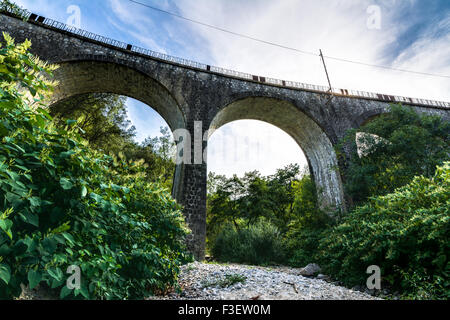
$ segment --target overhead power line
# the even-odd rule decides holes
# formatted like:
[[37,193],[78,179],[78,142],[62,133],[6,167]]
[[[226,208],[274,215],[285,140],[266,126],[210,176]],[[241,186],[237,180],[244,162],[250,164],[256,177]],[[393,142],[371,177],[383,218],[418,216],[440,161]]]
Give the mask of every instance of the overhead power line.
[[[196,24],[200,25],[223,32],[229,34],[239,37],[262,43],[268,45],[292,51],[307,55],[315,56],[320,57],[320,54],[299,49],[261,39],[229,30],[180,15],[175,13],[152,6],[148,4],[133,0],[128,0],[131,2],[162,13],[173,16],[180,19]],[[357,61],[329,56],[324,56],[325,58],[342,62],[361,65],[371,67],[386,69],[402,72],[415,74],[429,76],[445,78],[450,78],[450,75],[445,75],[422,72],[403,69],[395,68],[387,66],[373,64]]]
[[182,16],[178,14],[161,9],[150,5],[133,0],[129,0],[130,2],[161,12],[181,19],[197,24],[210,28],[226,33],[236,36],[259,42],[269,45],[274,46],[285,49],[298,52],[304,54],[316,56],[320,56],[318,54],[290,47],[279,44],[274,43],[264,40],[253,37],[228,30],[212,25],[189,18]]
[[326,55],[323,57],[330,59],[342,62],[355,64],[372,67],[387,69],[402,72],[417,74],[421,75],[439,77],[446,78],[450,78],[450,76],[437,74],[422,72],[403,69],[395,68],[387,66],[378,65],[372,64],[356,61],[348,60],[346,59],[327,56]]

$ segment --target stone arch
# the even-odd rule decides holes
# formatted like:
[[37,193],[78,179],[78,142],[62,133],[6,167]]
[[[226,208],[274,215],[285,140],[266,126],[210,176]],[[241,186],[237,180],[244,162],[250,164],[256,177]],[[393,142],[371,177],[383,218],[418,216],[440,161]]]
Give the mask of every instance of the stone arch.
[[77,95],[91,93],[112,93],[130,97],[140,101],[146,104],[158,112],[167,123],[172,131],[177,129],[186,127],[186,122],[184,113],[179,104],[169,91],[160,83],[151,77],[141,72],[127,66],[120,64],[108,62],[90,61],[70,61],[59,63],[59,67],[54,73],[54,78],[58,83],[51,98],[50,105]]
[[266,122],[276,126],[291,136],[297,143],[303,151],[306,157],[318,191],[319,201],[321,208],[332,211],[337,208],[345,209],[343,186],[338,168],[338,161],[331,140],[320,126],[292,103],[287,101],[273,98],[263,97],[250,97],[241,99],[235,101],[221,109],[213,119],[210,125],[209,137],[216,130],[228,123],[239,120],[257,120]]
[[[54,104],[77,95],[92,93],[111,93],[125,96],[139,100],[155,110],[166,122],[172,131],[177,129],[186,128],[185,114],[179,104],[169,91],[160,83],[146,74],[138,71],[133,68],[118,63],[98,61],[80,60],[82,61],[67,61],[59,63],[59,67],[54,73],[54,79],[58,82],[48,104]],[[174,179],[172,193],[177,200],[180,200],[183,192],[183,166],[177,166],[174,175]]]

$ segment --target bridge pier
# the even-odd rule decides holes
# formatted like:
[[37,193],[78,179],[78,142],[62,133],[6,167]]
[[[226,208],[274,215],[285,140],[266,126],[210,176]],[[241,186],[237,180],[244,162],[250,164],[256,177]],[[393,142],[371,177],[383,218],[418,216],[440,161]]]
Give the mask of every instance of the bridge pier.
[[184,213],[186,222],[192,233],[187,236],[187,248],[194,256],[197,261],[204,261],[206,242],[206,218],[207,186],[207,172],[206,153],[207,141],[203,141],[203,136],[204,130],[202,121],[189,121],[186,129],[179,129],[174,132],[174,138],[177,144],[177,162],[180,163],[176,168],[173,190],[173,194],[175,198],[184,208]]
[[184,207],[184,214],[188,225],[192,232],[192,233],[187,236],[187,248],[194,256],[197,261],[201,261],[204,260],[206,243],[206,198],[207,176],[207,168],[205,163],[201,165],[185,165],[185,169],[186,173],[184,183],[184,190],[181,203]]

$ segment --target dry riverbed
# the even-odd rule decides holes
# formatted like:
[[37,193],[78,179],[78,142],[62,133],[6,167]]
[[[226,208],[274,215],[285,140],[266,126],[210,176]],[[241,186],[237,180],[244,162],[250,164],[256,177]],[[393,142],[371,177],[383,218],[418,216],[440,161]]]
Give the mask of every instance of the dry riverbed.
[[149,299],[162,299],[177,300],[181,299],[204,300],[372,300],[379,299],[368,294],[338,286],[323,279],[306,277],[299,275],[300,269],[281,267],[261,267],[231,264],[225,265],[195,262],[182,267],[180,275],[181,294],[171,293],[164,297],[153,297]]

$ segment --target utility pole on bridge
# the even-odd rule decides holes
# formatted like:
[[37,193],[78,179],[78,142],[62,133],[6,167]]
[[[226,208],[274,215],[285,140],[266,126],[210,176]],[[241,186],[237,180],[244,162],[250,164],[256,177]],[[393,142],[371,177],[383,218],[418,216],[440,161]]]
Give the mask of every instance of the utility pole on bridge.
[[327,106],[328,104],[333,98],[334,97],[330,80],[328,72],[324,58],[323,54],[321,49],[319,49],[320,53],[321,61],[322,59],[323,64],[327,79],[329,85],[329,89],[328,92],[332,95],[326,103]]

